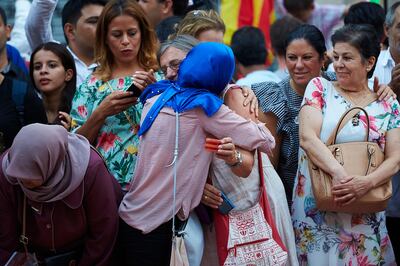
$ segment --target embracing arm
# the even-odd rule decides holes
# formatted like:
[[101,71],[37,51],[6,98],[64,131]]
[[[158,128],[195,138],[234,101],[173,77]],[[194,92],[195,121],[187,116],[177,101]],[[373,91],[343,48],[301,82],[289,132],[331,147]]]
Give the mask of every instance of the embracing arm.
[[[242,90],[231,88],[226,93],[224,97],[224,101],[227,106],[233,111],[239,115],[249,120],[256,122],[259,122],[255,115],[255,112],[251,112],[251,106],[248,105],[246,106],[242,103],[248,98],[243,95]],[[233,151],[233,155],[235,148],[241,153],[243,161],[242,165],[235,167],[231,167],[231,171],[236,175],[242,177],[248,177],[252,170],[254,162],[254,151],[248,151],[243,149],[239,147],[235,147],[234,143],[232,143],[234,147]],[[232,164],[236,162],[228,162],[226,162]],[[232,155],[229,157],[232,158]]]
[[[230,168],[233,174],[242,177],[248,177],[252,170],[254,163],[254,151],[248,151],[236,146],[235,145],[230,137],[220,139],[222,140],[221,148],[216,153],[217,157],[224,160],[227,164],[234,164],[236,161],[235,154],[235,150],[237,150],[241,153],[243,162],[240,166],[232,167]],[[244,106],[243,101],[249,97],[244,96],[242,90],[238,87],[232,87],[225,93],[224,100],[225,104],[233,111],[244,118],[256,122],[257,120],[255,112],[251,112],[251,105]],[[202,203],[212,208],[217,208],[222,202],[221,193],[217,188],[210,184],[206,183],[203,192]]]
[[251,150],[258,149],[262,152],[269,153],[274,148],[275,142],[273,137],[265,126],[264,124],[254,122],[245,119],[232,111],[223,104],[218,111],[213,116],[209,117],[200,109],[195,111],[198,113],[199,125],[207,132],[220,139],[226,136],[230,136],[235,144],[247,150]]
[[278,123],[278,119],[276,115],[271,112],[267,112],[265,113],[261,111],[259,113],[259,117],[260,121],[265,123],[266,127],[268,128],[275,139],[275,147],[276,148],[272,149],[272,153],[269,157],[270,160],[275,169],[277,169],[279,162],[280,150],[282,138],[281,134],[278,134],[277,127]]
[[320,139],[320,134],[322,123],[323,118],[321,110],[311,106],[306,105],[301,108],[299,115],[300,120],[299,125],[299,129],[300,147],[304,150],[311,161],[325,172],[332,176],[334,184],[339,183],[341,179],[347,176],[345,171],[338,161],[336,161],[332,154],[326,146]]

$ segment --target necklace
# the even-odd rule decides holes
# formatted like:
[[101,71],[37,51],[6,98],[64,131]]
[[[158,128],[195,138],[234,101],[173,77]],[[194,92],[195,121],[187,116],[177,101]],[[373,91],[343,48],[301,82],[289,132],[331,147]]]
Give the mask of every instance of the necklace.
[[367,97],[371,95],[371,91],[368,88],[363,90],[364,91],[358,91],[356,95],[350,95],[348,91],[339,86],[335,87],[338,88],[341,96],[350,102],[352,105],[357,106],[362,105],[362,104]]

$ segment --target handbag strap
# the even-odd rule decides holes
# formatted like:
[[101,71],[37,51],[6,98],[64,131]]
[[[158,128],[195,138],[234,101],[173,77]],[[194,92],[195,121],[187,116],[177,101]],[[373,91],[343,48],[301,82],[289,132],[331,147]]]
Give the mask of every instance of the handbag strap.
[[262,156],[261,152],[257,150],[258,158],[258,164],[260,180],[260,191],[261,193],[259,201],[260,205],[264,212],[264,216],[267,222],[271,228],[273,238],[278,245],[285,251],[287,251],[287,249],[284,244],[280,236],[274,219],[275,219],[271,211],[265,183],[264,176],[264,172],[262,160]]
[[172,220],[172,224],[173,242],[174,240],[176,235],[181,233],[176,231],[175,227],[175,223],[176,203],[176,191],[177,169],[178,155],[178,151],[179,145],[178,147],[179,135],[179,115],[178,111],[175,111],[175,116],[176,120],[175,127],[176,125],[175,140],[174,154],[173,160],[167,167],[174,165],[173,166],[173,197]]
[[262,160],[262,155],[260,151],[258,150],[257,149],[258,160],[258,164],[260,180],[260,186],[261,188],[265,188],[265,185],[264,174]]
[[26,204],[27,198],[26,200],[26,196],[24,193],[23,205],[22,222],[22,232],[19,239],[22,244],[23,244],[25,252],[28,253],[28,249],[27,247],[29,238],[26,236]]
[[353,107],[346,111],[340,118],[338,123],[328,139],[326,143],[328,146],[336,143],[336,139],[338,134],[347,123],[349,121],[357,114],[361,111],[365,114],[367,123],[366,133],[365,141],[368,141],[370,126],[370,122],[368,114],[364,108],[374,101],[378,98],[376,94],[372,94],[368,97],[366,97],[364,101],[358,106]]

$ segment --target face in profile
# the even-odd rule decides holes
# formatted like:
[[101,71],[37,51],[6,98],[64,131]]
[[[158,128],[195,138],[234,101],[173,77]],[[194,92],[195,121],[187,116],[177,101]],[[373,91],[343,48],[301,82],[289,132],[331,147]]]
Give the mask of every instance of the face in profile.
[[396,10],[394,14],[394,19],[393,24],[392,26],[387,28],[388,37],[390,50],[392,54],[393,54],[398,57],[400,56],[400,5]]
[[176,80],[178,75],[179,67],[180,64],[185,57],[186,57],[187,53],[177,48],[171,46],[171,47],[167,48],[160,58],[160,65],[165,77],[165,79],[172,80]]
[[5,24],[2,17],[0,15],[0,51],[4,51],[2,50],[5,49],[7,41],[10,38],[11,30],[10,26]]
[[67,82],[72,79],[73,75],[73,69],[65,69],[60,58],[54,53],[50,51],[41,49],[32,57],[33,63],[33,79],[36,87],[43,95],[48,95],[61,92],[65,87]]
[[141,40],[141,34],[139,24],[137,20],[131,16],[127,15],[121,15],[114,18],[110,23],[108,27],[107,35],[106,40],[108,46],[113,56],[114,63],[118,65],[131,65],[132,63],[137,61],[137,56],[140,48]]

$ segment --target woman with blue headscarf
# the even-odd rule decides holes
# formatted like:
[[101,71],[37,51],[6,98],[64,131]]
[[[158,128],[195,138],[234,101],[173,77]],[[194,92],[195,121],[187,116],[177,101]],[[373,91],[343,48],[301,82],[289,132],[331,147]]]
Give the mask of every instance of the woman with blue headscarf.
[[168,265],[171,251],[172,227],[172,219],[175,215],[181,220],[186,220],[191,210],[199,204],[213,154],[203,149],[206,137],[212,135],[219,139],[230,136],[235,144],[248,150],[258,149],[263,152],[269,152],[274,146],[274,140],[263,124],[258,124],[240,117],[225,106],[218,96],[224,89],[232,77],[234,69],[234,57],[230,48],[222,44],[212,43],[202,43],[193,48],[181,64],[177,81],[161,81],[150,86],[143,92],[141,99],[144,105],[140,130],[140,143],[135,174],[130,190],[125,196],[119,211],[122,219],[120,235],[121,255],[125,265]]

